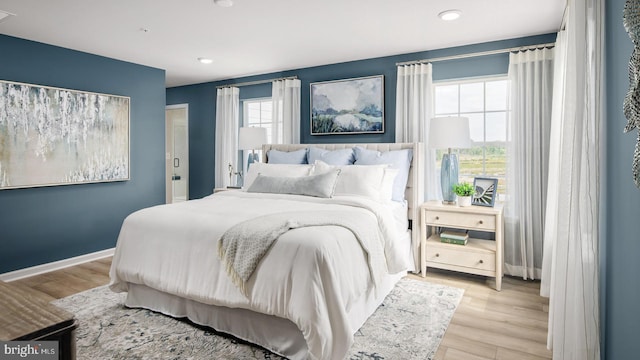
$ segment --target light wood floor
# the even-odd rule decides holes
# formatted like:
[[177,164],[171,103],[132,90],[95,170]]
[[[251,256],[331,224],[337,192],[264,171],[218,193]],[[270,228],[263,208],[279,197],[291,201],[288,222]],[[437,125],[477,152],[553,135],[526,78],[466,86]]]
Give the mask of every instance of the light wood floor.
[[[539,282],[524,281],[520,279],[509,277],[504,278],[501,293],[493,290],[494,282],[483,277],[433,269],[428,269],[426,280],[432,282],[461,288],[465,290],[464,296],[447,330],[436,355],[436,360],[483,360],[487,359],[506,360],[528,360],[551,359],[551,353],[546,348],[548,300],[539,296]],[[23,285],[38,291],[52,300],[68,296],[95,287],[107,284],[111,258],[100,260],[16,281],[13,283]],[[413,278],[423,280],[421,276],[409,275]]]

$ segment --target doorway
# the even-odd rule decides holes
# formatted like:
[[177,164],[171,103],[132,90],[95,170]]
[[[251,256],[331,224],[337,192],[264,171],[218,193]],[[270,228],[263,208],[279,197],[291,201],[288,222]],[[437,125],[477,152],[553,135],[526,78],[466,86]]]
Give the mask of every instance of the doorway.
[[188,104],[173,105],[166,106],[166,133],[165,145],[166,153],[165,157],[166,161],[166,203],[173,203],[185,201],[189,199],[189,157],[188,134]]

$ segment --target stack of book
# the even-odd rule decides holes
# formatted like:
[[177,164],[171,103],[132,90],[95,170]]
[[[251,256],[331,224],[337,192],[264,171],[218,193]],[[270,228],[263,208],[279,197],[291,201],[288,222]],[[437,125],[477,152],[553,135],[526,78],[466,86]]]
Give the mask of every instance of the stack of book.
[[469,237],[467,233],[463,232],[447,231],[443,231],[440,235],[441,242],[446,243],[448,243],[460,245],[466,245]]

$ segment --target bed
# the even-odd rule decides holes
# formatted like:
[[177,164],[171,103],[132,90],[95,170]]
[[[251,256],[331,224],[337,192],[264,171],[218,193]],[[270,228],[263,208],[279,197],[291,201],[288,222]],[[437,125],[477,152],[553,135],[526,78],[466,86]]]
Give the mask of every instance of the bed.
[[[263,165],[258,165],[244,178],[254,177],[244,191],[222,191],[201,199],[143,209],[131,214],[123,223],[112,262],[110,288],[117,292],[127,292],[125,306],[137,308],[145,308],[178,318],[185,317],[196,323],[256,344],[290,359],[343,359],[353,341],[353,335],[382,302],[384,298],[407,272],[418,270],[418,231],[411,231],[412,221],[418,218],[418,208],[422,194],[420,144],[408,143],[364,144],[263,145]],[[330,190],[334,197],[307,196],[308,184],[326,184],[368,171],[372,174],[383,167],[382,181],[394,181],[398,172],[383,164],[374,164],[383,156],[405,151],[412,153],[404,187],[404,201],[383,201],[342,191],[345,183],[335,182]],[[357,148],[374,162],[361,164],[338,166],[316,161],[306,175],[288,178],[268,175],[267,168],[279,175],[287,171],[303,171],[304,166],[273,165],[277,154],[288,156],[313,148],[316,153],[323,152],[330,163],[332,155]],[[235,231],[271,234],[263,228],[279,224],[278,219],[291,217],[296,221],[286,223],[287,231],[279,234],[258,260],[249,263],[249,277],[245,273],[247,257],[237,255],[253,253],[254,245],[228,240]],[[261,183],[271,189],[296,183],[293,193],[260,189]],[[367,180],[376,176],[362,178],[357,191],[365,191]],[[393,193],[379,192],[380,197],[397,196]]]

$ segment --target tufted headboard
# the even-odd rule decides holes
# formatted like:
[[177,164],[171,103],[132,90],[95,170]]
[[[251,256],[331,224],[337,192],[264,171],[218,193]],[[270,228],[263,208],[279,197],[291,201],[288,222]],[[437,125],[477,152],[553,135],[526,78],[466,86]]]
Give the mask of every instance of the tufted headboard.
[[408,203],[408,217],[412,224],[412,242],[416,251],[415,246],[420,243],[419,238],[419,233],[420,229],[418,222],[420,218],[419,207],[424,200],[424,160],[421,155],[423,143],[364,143],[360,144],[266,144],[262,146],[263,162],[268,162],[267,151],[273,149],[281,151],[293,151],[310,147],[315,147],[328,150],[333,150],[351,148],[358,146],[366,149],[384,152],[393,150],[412,149],[413,155],[408,178],[407,185],[405,191],[405,198]]

